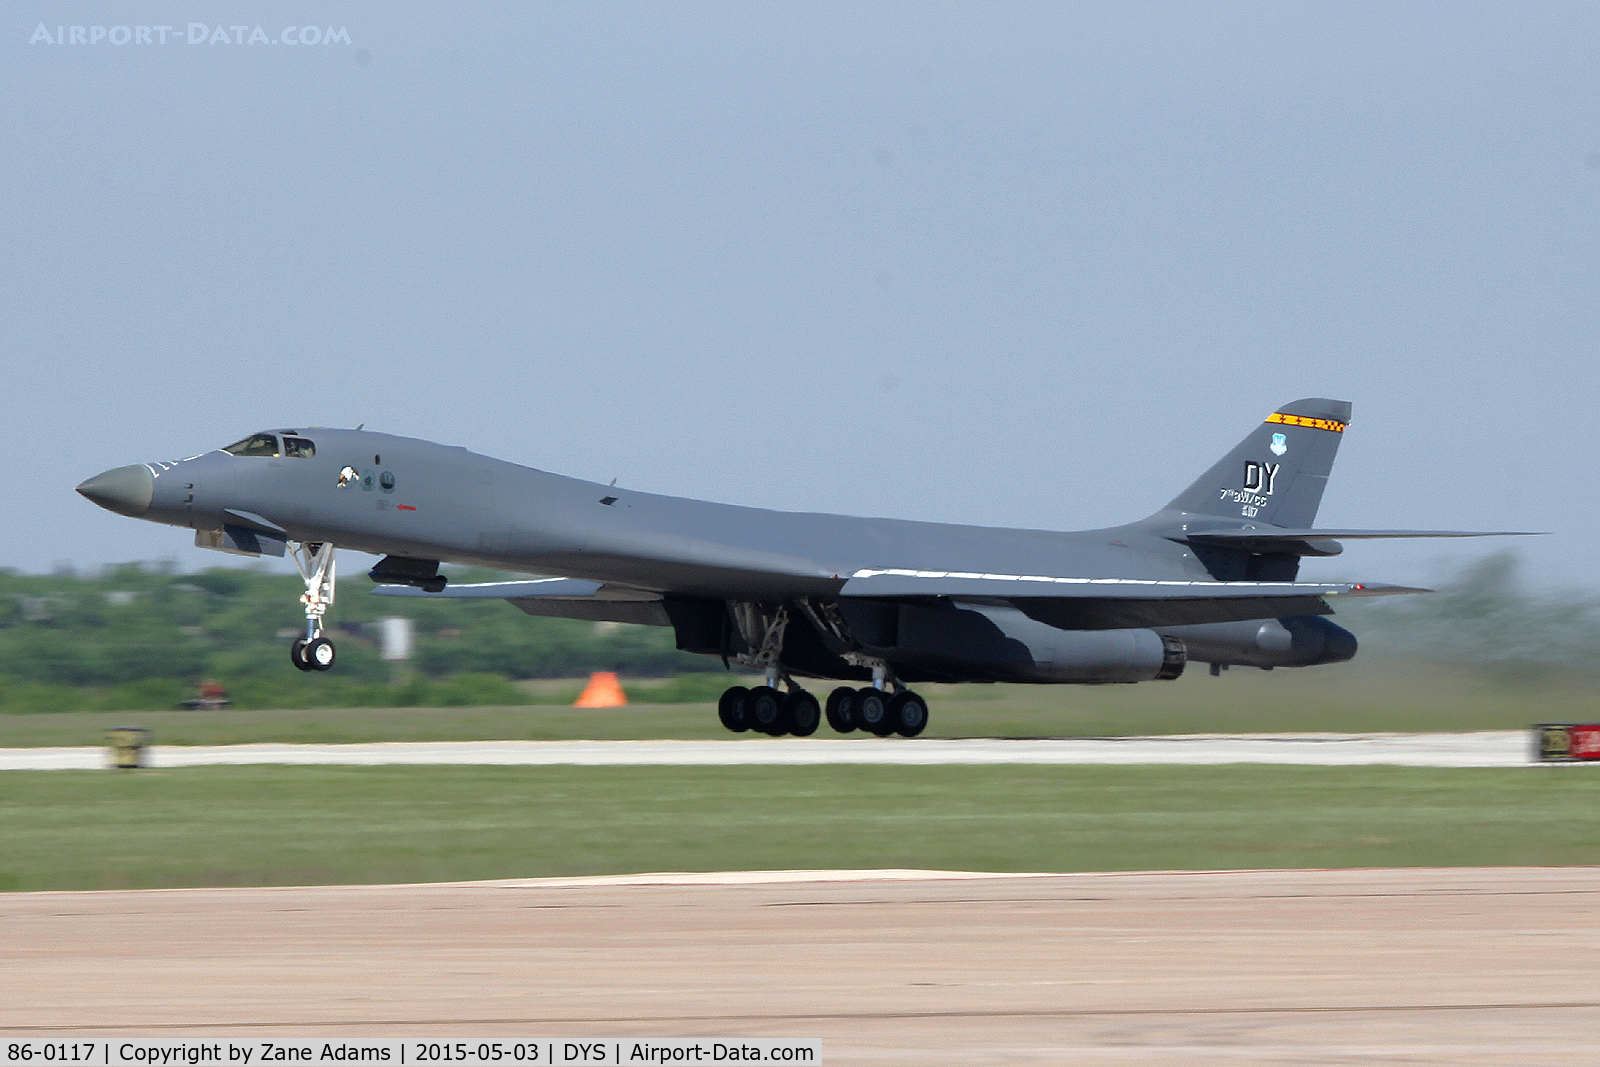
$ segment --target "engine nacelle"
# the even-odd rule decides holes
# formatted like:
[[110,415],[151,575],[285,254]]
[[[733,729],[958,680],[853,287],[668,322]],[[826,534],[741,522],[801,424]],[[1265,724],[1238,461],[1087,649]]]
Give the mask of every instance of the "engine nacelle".
[[1264,667],[1297,667],[1348,661],[1357,653],[1358,643],[1354,635],[1321,616],[1298,616],[1285,618],[1162,628],[1161,632],[1184,641],[1191,658],[1198,661]]
[[947,603],[926,605],[854,603],[846,601],[839,606],[854,635],[900,670],[913,675],[965,680],[1102,684],[1177,678],[1188,658],[1182,640],[1147,629],[1063,630],[1036,621],[1008,606]]

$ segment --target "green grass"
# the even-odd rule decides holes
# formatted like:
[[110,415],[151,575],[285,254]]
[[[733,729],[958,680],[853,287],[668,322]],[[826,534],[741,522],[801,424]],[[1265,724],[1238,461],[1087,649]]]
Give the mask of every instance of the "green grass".
[[0,888],[14,890],[421,881],[680,870],[903,867],[1021,871],[1600,863],[1600,778],[1585,768],[1474,769],[1250,767],[525,767],[216,767],[134,772],[7,772],[0,775]]
[[[1600,690],[1587,680],[1556,677],[1512,683],[1459,672],[1387,669],[1381,664],[1349,664],[1298,671],[1233,670],[1216,679],[1194,670],[1178,680],[1126,686],[918,686],[932,707],[928,736],[1079,736],[1227,732],[1331,731],[1342,732],[1516,729],[1541,721],[1600,721]],[[0,715],[0,747],[100,744],[105,728],[126,723],[150,727],[161,744],[583,738],[726,738],[710,703],[638,703],[622,709],[584,710],[562,705],[447,708],[344,708],[203,712],[83,712]],[[534,683],[537,699],[572,699],[581,683],[560,680]],[[648,699],[651,683],[628,683],[636,699]],[[830,687],[816,682],[819,695]]]

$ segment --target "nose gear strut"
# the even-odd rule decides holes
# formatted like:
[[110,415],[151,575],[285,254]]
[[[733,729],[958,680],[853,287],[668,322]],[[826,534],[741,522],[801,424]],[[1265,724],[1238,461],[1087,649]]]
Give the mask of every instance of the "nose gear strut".
[[291,644],[291,659],[295,667],[303,671],[327,671],[334,665],[335,649],[333,642],[323,635],[322,618],[334,601],[336,585],[335,547],[330,543],[289,542],[290,553],[307,589],[300,599],[305,608],[306,635]]

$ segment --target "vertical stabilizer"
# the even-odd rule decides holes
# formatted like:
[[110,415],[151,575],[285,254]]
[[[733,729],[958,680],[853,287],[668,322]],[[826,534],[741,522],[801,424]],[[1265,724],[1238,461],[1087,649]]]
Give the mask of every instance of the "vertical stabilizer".
[[1166,507],[1163,517],[1173,512],[1235,520],[1243,524],[1303,528],[1312,527],[1344,430],[1352,415],[1350,402],[1310,397],[1284,405]]

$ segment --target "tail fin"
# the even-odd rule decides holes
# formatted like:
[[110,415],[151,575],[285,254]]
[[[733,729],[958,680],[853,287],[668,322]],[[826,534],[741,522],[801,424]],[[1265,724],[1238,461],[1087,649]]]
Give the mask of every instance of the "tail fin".
[[1351,410],[1349,402],[1310,397],[1284,405],[1164,509],[1163,518],[1175,512],[1292,528],[1311,528]]

